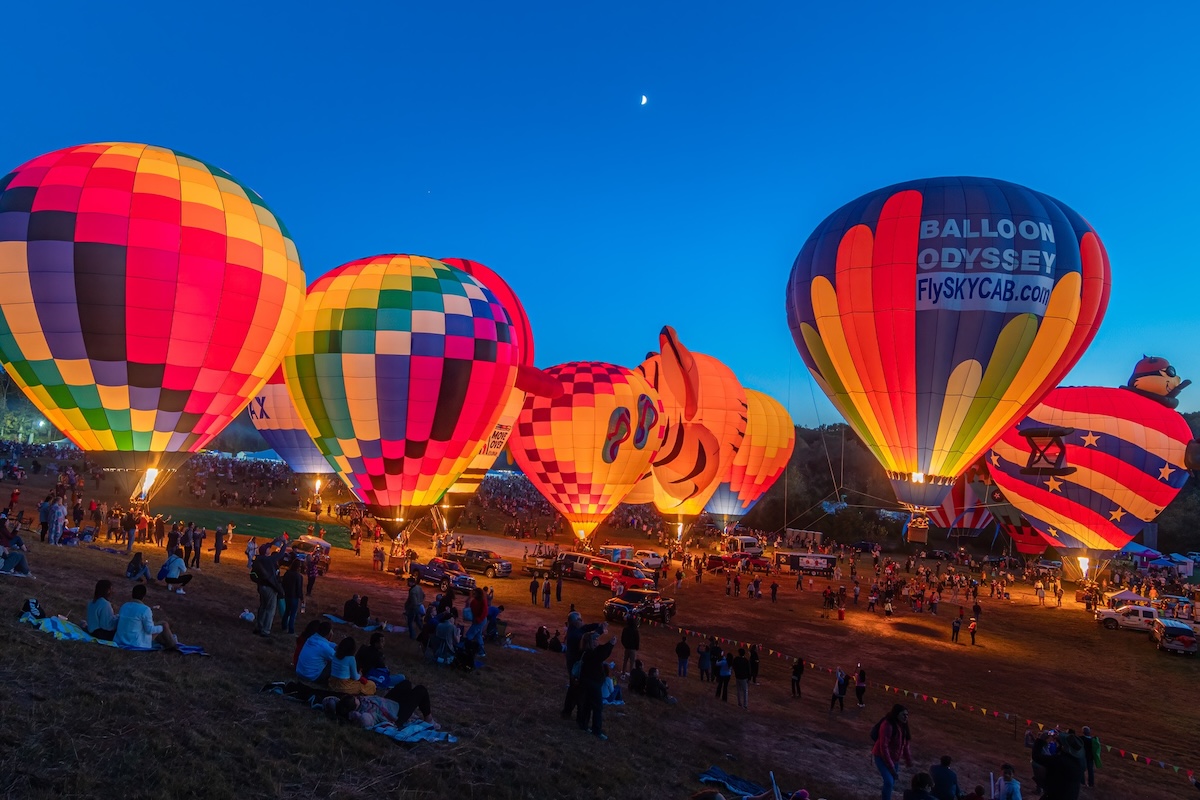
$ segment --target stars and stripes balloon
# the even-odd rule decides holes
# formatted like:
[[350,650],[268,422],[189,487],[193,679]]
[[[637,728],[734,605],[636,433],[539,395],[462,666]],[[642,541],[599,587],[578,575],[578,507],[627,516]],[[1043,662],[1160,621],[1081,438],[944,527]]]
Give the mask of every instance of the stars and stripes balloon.
[[215,437],[248,403],[279,365],[294,332],[304,296],[304,278],[296,247],[286,228],[259,195],[221,169],[165,148],[129,142],[79,145],[38,156],[0,179],[0,357],[9,375],[57,428],[106,467],[131,470],[172,469]]
[[555,397],[528,394],[508,445],[515,461],[538,491],[570,522],[577,537],[583,541],[617,507],[643,475],[662,444],[664,435],[663,407],[656,391],[637,373],[626,368],[602,362],[574,362],[547,368],[544,373],[561,384],[563,392]]
[[789,413],[779,402],[762,392],[746,389],[747,413],[744,439],[725,472],[724,478],[705,507],[706,512],[722,518],[727,523],[748,513],[784,471],[792,454],[795,443],[795,428]]
[[383,255],[352,261],[321,276],[310,286],[293,348],[284,360],[285,379],[308,432],[339,474],[380,523],[393,534],[435,505],[474,458],[485,438],[490,435],[513,387],[521,354],[506,310],[492,291],[471,275],[434,259],[412,255]]
[[834,212],[811,235],[795,261],[786,290],[786,310],[794,341],[815,381],[886,469],[901,503],[914,509],[940,506],[955,479],[1065,375],[1091,341],[1108,303],[1109,261],[1097,234],[1081,216],[1051,197],[1011,183],[985,178],[936,178],[899,184],[869,193]]
[[983,458],[973,464],[964,477],[978,501],[984,505],[998,526],[999,530],[1011,540],[1016,552],[1025,555],[1039,555],[1045,551],[1048,545],[1047,539],[1040,534],[1004,496],[991,477],[987,458]]
[[[1186,480],[1185,449],[1193,434],[1182,416],[1161,403],[1125,388],[1065,387],[1054,390],[1015,427],[1006,432],[988,454],[990,474],[1004,496],[1047,541],[1060,547],[1117,550],[1129,542],[1175,498]],[[1068,429],[1061,437],[1063,468],[1059,470],[1031,468],[1046,456],[1057,457],[1058,444],[1039,442],[1039,436],[1022,436],[1020,431],[1035,432]]]
[[326,459],[307,432],[300,414],[289,395],[281,366],[272,376],[250,403],[248,410],[252,423],[266,442],[284,461],[293,472],[300,474],[333,474],[335,470]]
[[993,516],[985,505],[985,501],[977,496],[971,485],[977,480],[975,473],[976,468],[973,464],[962,477],[955,481],[942,504],[930,510],[928,515],[931,526],[951,530],[955,530],[972,535],[978,534],[981,530],[993,524]]

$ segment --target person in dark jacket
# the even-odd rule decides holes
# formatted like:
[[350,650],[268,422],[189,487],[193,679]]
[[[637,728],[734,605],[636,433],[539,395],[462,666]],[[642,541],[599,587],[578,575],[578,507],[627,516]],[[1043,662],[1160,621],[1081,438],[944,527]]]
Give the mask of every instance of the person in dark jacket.
[[931,793],[939,800],[958,800],[961,794],[957,780],[956,772],[950,768],[952,761],[951,756],[942,756],[939,764],[933,765],[930,769],[929,774],[933,781]]
[[604,663],[610,656],[618,640],[614,636],[607,643],[599,644],[600,633],[594,632],[587,635],[583,640],[583,650],[580,662],[579,678],[580,686],[580,699],[577,723],[580,729],[589,732],[605,741],[608,737],[602,732],[602,690],[604,678]]
[[1079,738],[1073,735],[1061,736],[1056,750],[1052,755],[1048,746],[1048,737],[1040,736],[1034,743],[1032,761],[1046,770],[1040,786],[1044,789],[1043,800],[1077,800],[1084,775],[1083,763],[1081,757],[1083,746]]
[[632,614],[627,617],[626,625],[622,631],[620,639],[624,652],[621,672],[628,673],[636,661],[638,652],[640,648],[640,632],[638,628],[638,618]]
[[647,686],[648,676],[644,668],[641,660],[637,660],[634,665],[634,669],[630,672],[628,685],[630,692],[637,694],[645,694]]
[[748,710],[748,696],[751,673],[751,663],[744,648],[738,648],[738,655],[731,660],[730,664],[736,683],[736,690],[738,705]]
[[283,621],[284,632],[295,635],[295,624],[303,594],[303,576],[301,570],[301,562],[293,559],[281,581],[285,606]]
[[260,603],[256,619],[255,634],[264,637],[270,637],[279,599],[285,593],[278,574],[279,563],[288,551],[286,547],[280,549],[278,553],[272,553],[272,546],[268,544],[260,548],[252,566],[251,574],[258,586]]
[[687,677],[689,659],[691,654],[691,649],[687,641],[686,633],[682,637],[675,650],[678,660],[678,677]]
[[574,671],[576,663],[580,661],[583,648],[582,643],[585,636],[594,633],[603,634],[608,629],[605,622],[583,625],[582,616],[573,610],[568,616],[565,650],[565,659],[569,683],[562,713],[563,718],[569,718],[580,701],[580,681]]
[[360,647],[356,655],[356,663],[362,675],[368,675],[374,670],[387,668],[383,649],[383,636],[382,632],[377,631],[372,634],[369,643]]

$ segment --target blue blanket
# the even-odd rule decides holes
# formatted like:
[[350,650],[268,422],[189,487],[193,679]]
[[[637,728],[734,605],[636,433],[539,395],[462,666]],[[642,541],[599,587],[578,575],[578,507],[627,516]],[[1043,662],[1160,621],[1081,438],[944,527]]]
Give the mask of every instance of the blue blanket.
[[[431,724],[418,719],[413,719],[401,728],[388,723],[375,726],[369,729],[400,743],[411,744],[425,741],[454,743],[458,741],[454,735],[437,729]],[[320,692],[295,684],[290,685],[294,689],[306,691],[312,697],[298,696],[285,690],[290,684],[283,682],[277,682],[264,687],[262,691],[267,691],[305,702],[314,710],[323,711],[325,698],[332,703],[338,695],[333,692]]]
[[766,789],[745,779],[732,775],[717,767],[713,766],[699,776],[700,782],[707,785],[718,785],[727,789],[738,797],[745,797],[763,793]]
[[381,626],[377,625],[359,626],[333,614],[326,613],[322,616],[336,624],[341,624],[350,625],[365,631],[371,631],[378,630]]
[[[43,632],[53,635],[55,639],[62,641],[83,641],[123,650],[148,652],[166,650],[160,644],[150,648],[142,648],[118,645],[114,642],[95,638],[74,623],[59,617],[36,618],[27,613],[20,616],[20,621],[31,624]],[[177,644],[176,651],[186,655],[208,655],[202,647]]]

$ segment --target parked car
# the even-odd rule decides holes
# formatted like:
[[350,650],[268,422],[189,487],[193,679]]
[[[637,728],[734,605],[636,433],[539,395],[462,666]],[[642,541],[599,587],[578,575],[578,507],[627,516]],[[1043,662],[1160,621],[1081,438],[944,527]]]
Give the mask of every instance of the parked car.
[[1186,624],[1177,620],[1160,618],[1153,621],[1150,631],[1150,640],[1156,644],[1157,649],[1191,655],[1196,654],[1198,649],[1196,634],[1192,628]]
[[410,572],[418,577],[419,581],[438,586],[443,592],[453,586],[456,590],[469,591],[476,587],[476,582],[457,561],[443,558],[432,558],[425,564],[411,564]]
[[614,581],[623,586],[626,591],[632,588],[653,589],[655,583],[637,568],[594,559],[589,565],[585,574],[585,579],[596,587],[611,587]]
[[851,545],[852,549],[869,554],[880,548],[880,545],[876,542],[865,540],[860,540]]
[[307,535],[301,535],[292,544],[292,558],[306,565],[309,559],[316,559],[318,574],[323,575],[329,570],[331,563],[331,546],[329,542],[321,538]]
[[674,616],[676,609],[676,600],[669,598],[663,598],[656,590],[630,589],[621,594],[606,601],[604,605],[605,618],[611,622],[622,622],[631,614],[642,618],[668,622]]
[[938,560],[949,560],[953,558],[953,554],[948,551],[942,550],[931,550],[928,555],[928,558]]
[[1099,608],[1095,613],[1095,619],[1105,627],[1111,630],[1123,628],[1146,631],[1151,629],[1155,621],[1159,619],[1159,612],[1155,608],[1144,606],[1129,605],[1114,609]]
[[657,569],[661,567],[665,560],[662,554],[652,550],[637,550],[634,554],[634,559],[641,562],[647,567],[651,569]]
[[512,575],[512,564],[493,551],[467,548],[459,560],[464,569],[470,572],[483,573],[487,578],[506,577]]
[[1039,575],[1056,575],[1062,572],[1062,562],[1057,560],[1039,559],[1034,565],[1035,572]]

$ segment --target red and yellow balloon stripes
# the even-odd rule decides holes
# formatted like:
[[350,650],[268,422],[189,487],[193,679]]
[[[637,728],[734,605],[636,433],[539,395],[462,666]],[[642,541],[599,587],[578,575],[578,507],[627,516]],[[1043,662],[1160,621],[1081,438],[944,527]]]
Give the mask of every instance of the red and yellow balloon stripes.
[[816,382],[886,468],[901,501],[918,508],[939,505],[953,480],[1069,370],[1094,336],[1108,300],[1109,270],[1105,251],[1088,223],[1055,199],[1013,184],[984,178],[938,178],[897,185],[866,195],[832,214],[812,235],[795,262],[787,290],[787,309],[794,340]]
[[311,284],[293,348],[284,361],[284,371],[290,393],[311,436],[348,485],[382,523],[406,522],[439,500],[475,456],[483,439],[490,434],[514,384],[520,354],[505,309],[485,285],[466,273],[430,258],[405,255],[385,255],[357,260],[332,270]]
[[[1120,550],[1174,499],[1186,481],[1185,450],[1193,435],[1183,415],[1154,400],[1123,388],[1066,387],[1053,390],[1018,426],[1005,433],[989,453],[990,475],[1006,498],[1050,542],[1057,546]],[[1069,475],[1036,475],[1026,470],[1032,446],[1019,430],[1053,427],[1074,429],[1063,438]]]
[[203,447],[241,411],[278,366],[293,335],[304,296],[304,277],[295,245],[285,227],[258,195],[222,170],[165,148],[129,143],[82,144],[37,157],[0,179],[0,355],[7,371],[41,411],[81,449],[109,453],[106,464],[131,467],[166,466],[163,452],[192,453]]
[[745,436],[716,492],[706,506],[707,512],[726,517],[736,517],[746,514],[779,477],[787,466],[795,445],[795,427],[789,413],[779,402],[762,392],[746,389],[747,413]]
[[573,362],[545,369],[545,373],[561,382],[564,394],[555,398],[528,395],[508,445],[518,466],[541,493],[571,523],[576,535],[583,540],[617,507],[642,476],[661,445],[665,434],[662,405],[656,391],[631,369],[600,362]]

